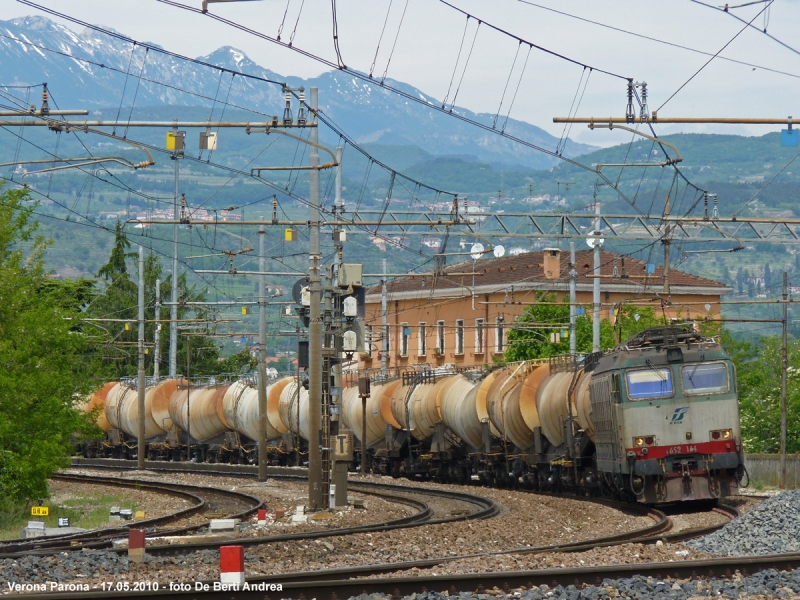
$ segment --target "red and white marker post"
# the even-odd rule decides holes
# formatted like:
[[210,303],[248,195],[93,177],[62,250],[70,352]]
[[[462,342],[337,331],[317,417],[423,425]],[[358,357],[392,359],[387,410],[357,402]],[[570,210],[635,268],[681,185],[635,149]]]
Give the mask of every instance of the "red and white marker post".
[[265,526],[266,524],[266,518],[267,513],[266,509],[258,509],[257,516],[258,522],[256,523],[260,526]]
[[144,561],[145,549],[145,531],[142,529],[136,529],[133,528],[129,529],[128,552],[129,560],[132,562],[141,563]]
[[224,546],[220,547],[220,582],[224,585],[241,585],[245,583],[244,556],[244,547],[240,545],[235,546]]

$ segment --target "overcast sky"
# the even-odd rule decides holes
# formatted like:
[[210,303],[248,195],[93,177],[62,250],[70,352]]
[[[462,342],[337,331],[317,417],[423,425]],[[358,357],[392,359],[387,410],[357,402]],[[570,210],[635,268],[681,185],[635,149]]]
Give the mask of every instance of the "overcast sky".
[[[466,17],[437,0],[393,0],[387,19],[388,0],[338,0],[340,48],[346,65],[369,73],[386,22],[373,73],[383,75],[394,44],[387,76],[410,84],[441,100],[447,93],[463,36],[465,40],[450,96],[458,86],[466,56],[473,49],[458,94],[456,103],[474,111],[496,113],[511,71],[511,76],[501,113],[507,110],[528,51],[523,45],[512,73],[511,69],[519,43],[482,25],[475,38],[475,20],[465,29]],[[744,30],[719,55],[792,74],[786,75],[715,59],[658,112],[661,116],[800,117],[800,55],[761,33],[766,23],[768,33],[800,50],[800,0],[778,0],[752,23],[760,30]],[[651,110],[659,107],[707,61],[709,57],[590,24],[517,0],[451,0],[452,4],[519,37],[585,64],[649,83]],[[179,53],[200,57],[226,44],[241,49],[254,61],[282,75],[313,76],[329,69],[317,61],[198,15],[151,0],[36,0],[42,4],[86,21],[107,25],[135,39],[154,42]],[[622,29],[715,54],[741,30],[744,24],[727,14],[687,1],[665,0],[566,1],[540,0],[538,4]],[[335,61],[331,36],[330,0],[305,0],[298,22],[299,0],[285,0],[262,0],[229,4],[210,4],[211,11],[275,37],[283,21],[282,39],[286,42],[295,30],[293,45]],[[552,116],[568,114],[584,69],[533,49],[530,54],[510,116],[524,120],[559,136],[562,128],[552,123]],[[583,116],[624,116],[625,82],[595,71],[591,74],[577,114]],[[697,131],[759,135],[780,127],[694,126],[659,126],[657,132]],[[590,131],[583,126],[574,126],[571,136],[578,141],[603,145],[627,142],[624,132]],[[13,0],[0,0],[2,19],[43,13]],[[761,4],[730,11],[748,21],[764,8]],[[202,0],[182,0],[186,4],[199,8]]]

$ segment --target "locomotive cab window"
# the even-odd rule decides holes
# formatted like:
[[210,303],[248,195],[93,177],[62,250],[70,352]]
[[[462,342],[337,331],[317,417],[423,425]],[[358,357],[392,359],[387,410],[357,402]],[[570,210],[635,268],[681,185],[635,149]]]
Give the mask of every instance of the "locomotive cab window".
[[700,363],[684,365],[681,370],[683,389],[686,394],[714,394],[727,392],[730,388],[727,365],[721,362],[713,363]]
[[645,400],[656,398],[668,397],[673,395],[674,387],[671,371],[666,368],[654,368],[626,371],[626,377],[628,396],[629,400]]

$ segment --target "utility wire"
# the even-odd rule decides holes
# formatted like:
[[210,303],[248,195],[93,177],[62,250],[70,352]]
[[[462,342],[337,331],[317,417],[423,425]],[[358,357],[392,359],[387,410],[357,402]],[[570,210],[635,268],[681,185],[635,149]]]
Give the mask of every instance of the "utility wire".
[[[774,0],[770,0],[770,2],[758,13],[726,43],[712,56],[671,95],[662,104],[657,110],[660,112],[663,107],[673,98],[707,66],[742,33],[749,27],[752,22],[768,8]],[[691,0],[696,2],[698,0]]]
[[[765,35],[785,48],[796,54],[800,55],[800,50],[798,50],[772,35],[766,32],[766,27],[762,30],[752,25],[755,18],[748,22],[731,12],[730,13],[730,8],[737,8],[750,5],[748,4],[757,4],[757,2],[750,3],[728,8],[728,10],[721,8],[696,0],[690,0],[693,2],[709,8],[723,12],[728,14],[742,23],[746,23],[745,27],[749,27],[754,29]],[[768,4],[755,16],[757,17],[763,13],[767,14],[774,0],[762,0]]]
[[[518,2],[567,17],[642,39],[707,56],[714,56],[714,54],[694,48],[645,35],[582,17],[549,7],[525,0],[517,0]],[[722,56],[717,56],[717,59],[741,65],[759,69],[795,78],[800,78],[800,74],[797,74],[779,70],[758,64],[738,60]],[[708,5],[711,8],[717,8],[712,6]]]

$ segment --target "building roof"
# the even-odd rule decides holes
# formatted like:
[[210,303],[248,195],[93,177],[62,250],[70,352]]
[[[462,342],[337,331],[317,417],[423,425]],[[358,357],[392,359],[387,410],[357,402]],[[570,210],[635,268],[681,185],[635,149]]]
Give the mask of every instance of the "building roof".
[[[433,273],[420,276],[402,278],[387,283],[388,293],[415,292],[429,293],[433,287],[437,290],[493,286],[501,292],[504,286],[527,284],[560,288],[569,284],[569,251],[560,251],[560,272],[557,278],[546,278],[544,270],[544,259],[548,249],[498,258],[483,258],[477,261],[470,261],[448,266],[443,273],[434,277]],[[601,283],[604,288],[614,284],[661,287],[664,281],[664,266],[656,265],[654,274],[647,277],[645,261],[603,250],[601,254]],[[704,288],[706,294],[711,291],[723,294],[730,290],[725,284],[671,268],[669,275],[670,287],[689,288]],[[576,251],[576,283],[581,287],[593,284],[593,249]],[[368,290],[368,294],[380,293],[380,286]],[[475,274],[474,282],[472,275],[473,266]],[[460,275],[447,275],[456,272]]]

